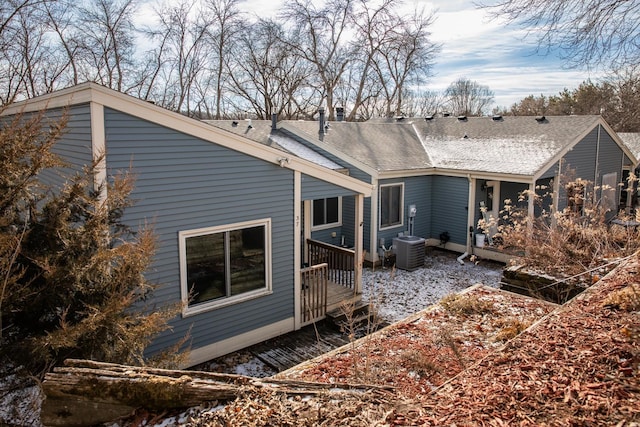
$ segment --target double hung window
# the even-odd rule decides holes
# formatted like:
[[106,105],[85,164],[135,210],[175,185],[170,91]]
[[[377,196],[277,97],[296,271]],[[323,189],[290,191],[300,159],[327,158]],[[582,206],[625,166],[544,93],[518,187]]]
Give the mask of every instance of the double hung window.
[[382,185],[380,188],[380,229],[401,225],[402,225],[403,215],[403,184],[391,184],[389,185]]
[[320,229],[340,226],[342,225],[341,210],[342,201],[340,197],[330,197],[332,198],[319,199],[313,200],[312,209],[312,223],[313,229]]

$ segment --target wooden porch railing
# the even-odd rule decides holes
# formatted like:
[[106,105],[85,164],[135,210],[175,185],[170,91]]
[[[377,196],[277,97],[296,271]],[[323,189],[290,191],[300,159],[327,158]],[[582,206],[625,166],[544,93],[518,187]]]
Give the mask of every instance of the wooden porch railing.
[[323,263],[328,264],[328,280],[348,288],[355,290],[355,251],[330,244],[309,239],[307,239],[309,261],[309,265],[312,266]]
[[327,305],[328,277],[328,265],[325,263],[324,263],[301,269],[301,283],[302,289],[301,294],[302,326],[303,326],[324,318],[326,314]]

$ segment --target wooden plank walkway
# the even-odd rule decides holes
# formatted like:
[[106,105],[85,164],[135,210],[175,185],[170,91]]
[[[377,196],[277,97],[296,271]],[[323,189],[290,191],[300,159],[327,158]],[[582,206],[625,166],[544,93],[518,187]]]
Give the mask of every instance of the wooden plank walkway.
[[314,325],[309,325],[301,329],[250,347],[249,350],[254,356],[273,369],[280,372],[339,347],[349,343],[348,336],[335,329],[329,322],[319,322]]

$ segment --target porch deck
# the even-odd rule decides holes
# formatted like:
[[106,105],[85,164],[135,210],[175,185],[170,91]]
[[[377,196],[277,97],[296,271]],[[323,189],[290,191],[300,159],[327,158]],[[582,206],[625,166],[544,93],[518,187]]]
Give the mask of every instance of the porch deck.
[[330,312],[343,306],[348,305],[351,303],[356,303],[362,299],[362,294],[356,294],[353,289],[347,288],[334,282],[329,280],[327,283],[327,312]]

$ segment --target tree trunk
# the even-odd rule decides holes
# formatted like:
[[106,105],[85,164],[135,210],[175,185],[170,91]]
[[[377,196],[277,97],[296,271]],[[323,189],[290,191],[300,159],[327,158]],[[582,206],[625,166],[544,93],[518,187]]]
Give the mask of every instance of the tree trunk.
[[46,398],[43,404],[41,415],[42,423],[47,426],[87,426],[107,422],[130,415],[137,407],[155,411],[185,409],[207,402],[233,399],[242,393],[267,389],[277,393],[310,395],[330,392],[335,389],[363,391],[372,389],[391,390],[383,387],[366,385],[338,385],[266,378],[261,379],[229,374],[222,374],[198,371],[172,370],[128,366],[83,360],[65,360],[65,367],[55,368],[53,372],[46,375],[42,385]]

